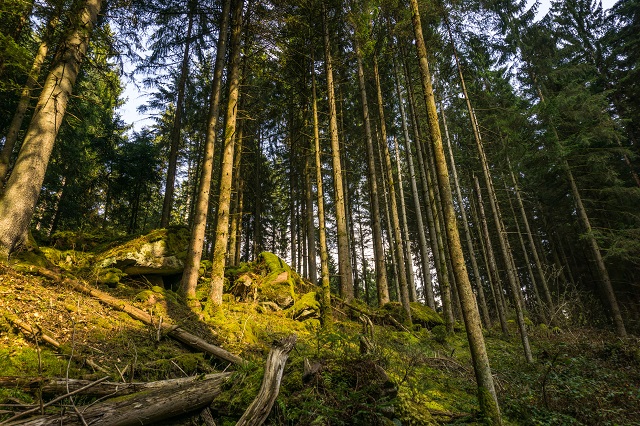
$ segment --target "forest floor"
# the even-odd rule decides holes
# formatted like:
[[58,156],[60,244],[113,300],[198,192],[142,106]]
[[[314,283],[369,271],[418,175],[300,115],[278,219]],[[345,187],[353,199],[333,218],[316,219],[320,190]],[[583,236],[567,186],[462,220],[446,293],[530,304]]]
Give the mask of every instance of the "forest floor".
[[[212,343],[243,357],[248,363],[238,367],[194,351],[147,325],[59,282],[39,275],[19,272],[10,265],[0,265],[0,376],[49,377],[96,380],[106,374],[88,365],[87,360],[105,370],[112,381],[153,381],[227,370],[236,371],[210,409],[218,425],[233,425],[257,394],[261,382],[266,356],[273,341],[295,332],[299,339],[285,368],[279,396],[266,423],[275,425],[423,425],[480,423],[475,383],[466,336],[461,326],[454,335],[447,335],[442,326],[401,331],[392,324],[374,324],[372,346],[365,354],[361,349],[362,323],[357,320],[360,314],[344,305],[335,305],[336,324],[331,332],[323,331],[317,318],[293,319],[289,310],[272,311],[256,301],[240,302],[227,295],[221,310],[213,317],[203,318],[184,306],[174,292],[140,280],[124,280],[117,287],[87,283],[150,313],[156,321],[171,322]],[[506,337],[497,329],[486,330],[485,336],[501,406],[507,424],[542,425],[640,425],[640,346],[636,337],[622,341],[609,332],[593,329],[564,329],[530,325],[529,332],[535,360],[532,364],[525,363],[513,323],[511,337]],[[23,408],[27,409],[54,397],[18,387],[0,388],[0,422]],[[167,424],[204,424],[196,413]],[[11,320],[16,317],[38,332],[26,333]],[[314,375],[303,377],[305,360],[318,370]],[[61,345],[58,349],[43,341],[43,333],[56,339]],[[76,396],[74,403],[79,406],[92,402],[88,397]],[[47,409],[58,412],[70,402],[66,400]]]

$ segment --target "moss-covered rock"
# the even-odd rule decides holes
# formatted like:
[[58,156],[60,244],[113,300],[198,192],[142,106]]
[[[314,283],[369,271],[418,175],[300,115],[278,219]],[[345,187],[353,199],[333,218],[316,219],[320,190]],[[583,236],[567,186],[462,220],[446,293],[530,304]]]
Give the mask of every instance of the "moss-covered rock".
[[190,236],[187,227],[171,227],[166,229],[159,229],[98,254],[96,258],[98,268],[106,268],[115,267],[130,275],[171,275],[179,273],[183,270]]
[[287,314],[292,318],[297,320],[302,321],[314,318],[320,318],[320,303],[318,300],[318,296],[316,292],[309,292],[296,301],[292,307],[287,310]]
[[298,274],[290,268],[290,266],[276,255],[268,252],[262,252],[258,258],[258,267],[266,273],[266,276],[260,280],[258,287],[258,299],[261,301],[272,301],[282,308],[288,308],[294,304],[296,297],[296,287],[304,284]]
[[436,326],[444,324],[443,318],[435,311],[429,307],[416,302],[411,302],[410,305],[411,310],[412,320],[415,324],[419,324],[426,328],[431,329]]
[[[416,302],[411,302],[410,305],[411,314],[413,323],[429,329],[444,324],[444,321],[440,315],[429,307]],[[388,314],[401,323],[406,324],[408,319],[403,307],[401,303],[397,302],[389,302],[381,307],[380,310],[383,315]]]
[[101,284],[105,284],[111,287],[115,287],[119,283],[121,279],[127,275],[127,274],[117,268],[107,268],[98,270],[97,282]]
[[401,303],[399,302],[388,302],[379,308],[381,315],[390,315],[399,322],[403,324],[408,324],[408,318]]

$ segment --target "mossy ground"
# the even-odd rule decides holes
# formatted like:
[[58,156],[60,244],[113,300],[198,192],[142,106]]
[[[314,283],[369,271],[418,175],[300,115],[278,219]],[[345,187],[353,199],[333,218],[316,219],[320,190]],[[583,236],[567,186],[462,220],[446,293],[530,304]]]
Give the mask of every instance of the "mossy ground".
[[[279,397],[267,423],[275,425],[399,425],[475,424],[480,422],[474,377],[465,332],[449,335],[419,327],[403,332],[389,326],[373,325],[373,350],[363,355],[360,350],[361,323],[336,311],[336,324],[331,332],[324,332],[315,318],[297,322],[291,313],[305,304],[315,304],[307,287],[301,294],[297,275],[290,274],[296,291],[294,307],[278,311],[262,310],[259,301],[239,302],[228,296],[216,314],[203,318],[183,305],[174,292],[142,281],[126,280],[115,288],[97,284],[101,289],[152,314],[154,319],[179,324],[184,328],[247,359],[249,364],[238,368],[223,394],[214,402],[213,411],[220,425],[232,425],[255,396],[261,383],[264,360],[273,341],[295,332],[299,340],[286,366]],[[0,312],[13,314],[57,339],[63,346],[62,352],[18,330],[0,314],[0,370],[2,375],[96,378],[103,375],[77,360],[68,361],[71,350],[82,358],[90,358],[110,373],[112,380],[158,380],[217,371],[227,368],[226,364],[194,352],[167,337],[157,340],[157,329],[134,320],[124,313],[113,311],[94,300],[41,277],[22,274],[0,264]],[[497,330],[487,330],[486,339],[502,409],[508,424],[636,424],[640,414],[640,350],[636,339],[622,341],[605,332],[592,330],[556,330],[555,334],[539,327],[531,327],[531,341],[536,361],[526,365],[517,337],[505,338]],[[262,277],[289,267],[267,256],[255,263],[228,270],[227,279],[249,272]],[[38,397],[15,389],[0,389],[0,403],[34,403]],[[319,366],[317,373],[303,379],[304,360]],[[200,424],[196,418],[184,424]]]

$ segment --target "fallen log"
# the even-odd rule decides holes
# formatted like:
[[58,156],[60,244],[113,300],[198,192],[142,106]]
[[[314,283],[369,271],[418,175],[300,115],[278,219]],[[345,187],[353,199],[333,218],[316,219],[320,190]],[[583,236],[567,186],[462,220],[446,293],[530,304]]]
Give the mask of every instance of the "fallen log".
[[229,372],[216,374],[211,377],[200,380],[181,381],[176,383],[112,399],[84,407],[77,407],[82,419],[75,413],[42,416],[19,422],[9,423],[9,425],[35,426],[74,425],[81,425],[83,421],[94,426],[126,426],[154,424],[162,420],[193,412],[197,412],[210,405],[213,400],[222,392],[222,387],[225,382],[233,373]]
[[58,395],[73,391],[78,392],[78,394],[97,397],[116,396],[127,395],[152,389],[159,389],[165,387],[177,386],[181,384],[218,377],[221,373],[215,373],[202,376],[197,376],[149,382],[101,382],[87,388],[88,384],[95,383],[87,380],[59,378],[31,377],[0,376],[0,388],[19,389],[26,392],[39,391],[46,395]]
[[262,384],[257,396],[249,406],[236,424],[236,426],[258,426],[262,425],[268,416],[279,393],[280,385],[285,365],[288,359],[290,351],[292,350],[298,337],[294,334],[275,343],[267,358]]
[[[133,318],[149,325],[156,327],[151,316],[146,312],[120,299],[114,297],[102,291],[87,286],[79,281],[64,277],[57,273],[45,268],[38,268],[34,267],[29,271],[64,284],[81,293],[94,297],[112,308],[126,313]],[[167,335],[195,349],[209,354],[218,358],[234,364],[243,364],[246,362],[242,358],[224,349],[210,343],[199,337],[192,334],[178,326],[164,321],[160,326]]]
[[79,393],[87,388],[89,388],[107,380],[108,376],[102,378],[90,383],[84,387],[74,391],[68,392],[44,404],[42,404],[26,411],[14,414],[14,416],[5,421],[0,424],[14,424],[13,421],[26,416],[30,414],[35,413],[47,407],[72,396]]

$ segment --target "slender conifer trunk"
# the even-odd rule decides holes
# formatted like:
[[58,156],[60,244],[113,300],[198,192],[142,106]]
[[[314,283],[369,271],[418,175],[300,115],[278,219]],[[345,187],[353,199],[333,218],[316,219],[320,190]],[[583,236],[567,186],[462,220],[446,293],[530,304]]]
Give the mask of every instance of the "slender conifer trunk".
[[322,308],[321,315],[322,325],[324,329],[331,329],[333,325],[333,318],[331,304],[329,265],[328,260],[329,258],[326,235],[326,226],[324,208],[324,199],[322,173],[322,168],[317,103],[315,69],[315,61],[312,54],[311,62],[312,84],[312,104],[313,126],[313,148],[315,155],[316,185],[317,189],[317,202],[319,229],[319,237],[321,268]]
[[552,313],[554,309],[554,306],[548,284],[543,268],[536,244],[534,242],[526,211],[523,202],[518,184],[509,160],[508,162],[509,170],[514,187],[514,191],[516,196],[516,200],[525,226],[525,230],[537,270],[539,281],[542,287],[547,309]]
[[396,93],[398,101],[405,144],[404,148],[405,152],[405,158],[408,168],[417,227],[421,260],[423,283],[423,292],[428,306],[435,310],[435,300],[433,292],[433,285],[431,273],[427,240],[425,233],[425,228],[422,215],[422,208],[420,204],[416,178],[416,174],[413,161],[413,155],[411,151],[411,142],[402,94],[402,89],[400,83],[400,75],[396,60],[393,61],[395,79]]
[[461,192],[455,159],[454,157],[444,110],[442,103],[440,105],[442,119],[448,151],[454,185],[459,207],[469,254],[477,292],[480,310],[484,323],[487,328],[491,328],[491,321],[485,296],[472,238],[469,226],[469,222],[465,208],[465,204]]
[[382,237],[382,227],[380,221],[380,212],[376,168],[372,134],[370,122],[368,104],[361,49],[356,34],[355,39],[355,48],[358,70],[358,79],[361,97],[367,157],[367,165],[369,194],[371,209],[371,224],[373,235],[374,255],[378,300],[380,307],[390,301]]
[[389,191],[389,195],[391,218],[392,222],[388,225],[392,229],[393,237],[391,240],[394,245],[394,249],[397,261],[397,266],[398,274],[397,278],[400,292],[399,297],[403,306],[409,322],[411,322],[411,316],[409,292],[409,286],[407,276],[407,267],[404,253],[400,220],[397,202],[396,184],[393,173],[386,128],[386,120],[384,110],[383,96],[380,81],[377,59],[374,54],[373,63],[373,70],[376,87],[378,109],[378,113],[380,124],[380,141],[381,149],[380,154],[384,163],[386,174],[387,187]]
[[340,154],[340,147],[338,133],[337,117],[330,40],[326,12],[326,6],[323,2],[324,51],[325,57],[325,71],[327,83],[327,91],[329,110],[329,131],[331,143],[334,184],[337,229],[338,249],[338,257],[341,295],[345,301],[353,300],[353,276],[350,256],[346,209],[344,190],[342,164]]
[[239,96],[240,68],[239,63],[240,59],[242,24],[242,16],[244,0],[235,0],[233,16],[233,27],[230,46],[230,64],[228,76],[229,86],[229,92],[225,124],[218,209],[211,278],[211,285],[208,303],[211,308],[218,306],[222,303],[225,261],[225,253],[227,248],[229,233],[229,213],[233,171],[234,143],[236,130],[237,110]]
[[498,240],[500,244],[504,265],[506,269],[511,292],[513,293],[515,311],[524,351],[525,359],[529,362],[533,362],[533,358],[528,339],[528,335],[524,318],[524,307],[522,294],[520,284],[515,269],[515,265],[512,252],[510,247],[495,190],[492,177],[489,170],[488,160],[483,145],[476,116],[471,104],[464,77],[458,58],[457,51],[454,44],[448,19],[445,16],[445,21],[451,42],[455,61],[459,76],[462,90],[466,103],[471,125],[473,132],[482,168],[485,183],[488,193],[489,202],[498,233]]
[[313,151],[309,150],[305,157],[305,169],[304,173],[305,185],[306,219],[307,223],[306,228],[307,252],[308,262],[308,278],[312,283],[317,284],[318,280],[317,273],[317,259],[315,230],[313,200],[313,191],[311,179],[311,173],[313,173],[313,168],[311,164],[310,157]]
[[393,137],[398,182],[400,206],[400,211],[402,230],[402,240],[405,253],[409,294],[409,298],[411,302],[417,302],[417,293],[413,261],[411,250],[411,245],[406,209],[406,205],[404,195],[404,186],[402,176],[402,170],[399,151],[400,151],[399,144],[396,137]]
[[204,150],[204,157],[201,170],[200,180],[189,247],[179,291],[189,303],[194,303],[196,299],[196,289],[206,230],[214,157],[214,152],[221,93],[222,79],[228,34],[231,0],[224,0],[223,4],[219,34],[216,49],[216,56],[210,100],[207,128]]
[[180,135],[182,128],[182,112],[187,78],[188,74],[189,56],[196,3],[195,0],[190,0],[189,5],[187,30],[178,86],[178,90],[175,108],[175,113],[170,136],[170,148],[167,175],[160,227],[167,227],[170,223],[177,166],[178,152],[180,145]]
[[422,84],[430,130],[431,142],[434,147],[436,169],[443,203],[447,235],[449,242],[449,248],[460,299],[463,306],[463,315],[478,387],[480,407],[488,423],[499,425],[502,421],[481,328],[480,318],[467,273],[457,228],[456,220],[446,162],[440,133],[436,108],[427,58],[427,53],[424,41],[417,0],[410,0],[417,53],[419,61]]

